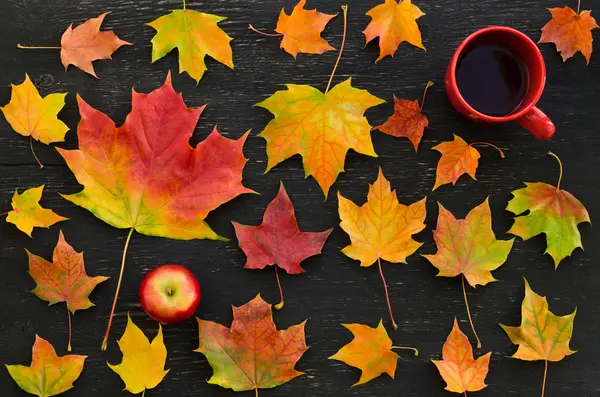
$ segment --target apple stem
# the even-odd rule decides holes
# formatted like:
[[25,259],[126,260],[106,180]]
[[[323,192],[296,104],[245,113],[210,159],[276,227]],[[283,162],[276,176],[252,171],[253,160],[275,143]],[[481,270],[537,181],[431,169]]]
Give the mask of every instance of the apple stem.
[[255,397],[258,397],[258,388],[255,388]]
[[414,356],[419,356],[419,352],[418,349],[412,347],[400,346],[393,346],[389,349],[409,350],[415,351],[414,352]]
[[325,91],[325,94],[327,94],[331,85],[332,81],[341,58],[343,52],[346,39],[347,23],[347,16],[348,6],[346,5],[342,5],[341,8],[343,12],[344,22],[342,41],[339,54],[336,61],[332,72]]
[[42,170],[44,167],[45,166],[41,163],[36,154],[33,147],[33,138],[34,137],[30,136],[30,148],[33,155],[33,156],[40,167]]
[[284,299],[282,287],[280,281],[277,265],[274,265],[276,278],[280,294],[280,302],[276,305],[274,306],[276,310],[281,310],[284,306]]
[[104,339],[101,348],[104,352],[107,348],[108,340],[113,319],[117,301],[122,281],[125,265],[125,261],[129,245],[134,230],[133,226],[129,232],[128,236],[126,240],[123,252],[121,267],[118,281],[117,286],[109,319]]
[[420,107],[420,111],[422,112],[426,96],[427,92],[429,88],[430,87],[434,85],[435,84],[431,81],[428,81],[428,82],[424,90],[424,91]]
[[69,334],[68,345],[67,349],[70,353],[72,350],[71,342],[72,338],[72,330],[71,313],[67,305],[68,321],[68,328]]
[[251,30],[255,32],[264,36],[273,37],[278,37],[284,35],[280,33],[275,33],[273,34],[264,32],[252,26],[254,25],[250,24],[249,23],[248,28]]
[[392,325],[394,330],[398,329],[398,325],[396,323],[394,318],[390,301],[389,296],[387,284],[386,280],[383,274],[380,257],[377,258],[379,271],[382,280],[385,292],[390,318],[392,322]]
[[468,317],[472,330],[477,341],[477,348],[481,348],[482,347],[481,343],[474,326],[471,315],[467,298],[465,284],[465,278],[463,274],[462,279],[462,287],[464,299],[466,306],[466,312],[467,310]]

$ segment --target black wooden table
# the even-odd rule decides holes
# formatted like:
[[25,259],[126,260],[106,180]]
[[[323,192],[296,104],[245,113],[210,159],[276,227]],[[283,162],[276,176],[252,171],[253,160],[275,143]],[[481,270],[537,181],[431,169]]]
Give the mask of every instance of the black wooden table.
[[[238,137],[249,128],[254,129],[244,149],[250,160],[244,172],[244,184],[262,195],[245,195],[215,210],[207,221],[222,236],[235,237],[230,220],[256,225],[283,180],[295,205],[301,229],[314,232],[336,226],[321,255],[305,261],[306,274],[282,277],[287,305],[273,316],[280,329],[308,318],[307,341],[311,347],[296,367],[307,374],[275,389],[262,391],[260,396],[426,396],[449,395],[431,360],[440,358],[442,345],[456,316],[471,339],[458,279],[436,278],[436,268],[417,254],[409,258],[408,265],[384,264],[399,330],[390,333],[395,344],[418,346],[421,356],[401,355],[395,381],[385,376],[353,389],[360,371],[326,359],[352,338],[340,324],[357,322],[375,326],[381,317],[390,330],[380,278],[376,268],[364,268],[339,252],[350,240],[338,226],[336,191],[362,205],[380,165],[405,205],[428,195],[427,229],[416,237],[425,243],[419,253],[435,253],[431,232],[437,216],[437,200],[460,217],[490,196],[496,236],[506,239],[512,216],[504,209],[512,191],[527,181],[557,182],[558,166],[546,153],[551,150],[561,157],[566,167],[562,187],[579,197],[593,217],[600,212],[598,175],[600,110],[596,92],[600,82],[600,52],[595,53],[588,67],[580,53],[564,64],[551,44],[540,45],[548,67],[548,84],[540,105],[558,126],[555,138],[549,142],[537,141],[515,124],[499,126],[475,125],[460,117],[451,107],[442,88],[445,68],[454,49],[469,32],[490,25],[510,25],[539,40],[540,29],[550,18],[547,7],[576,6],[576,0],[477,0],[421,0],[416,3],[427,15],[419,20],[427,52],[402,44],[396,54],[375,64],[378,52],[376,42],[365,47],[362,31],[370,20],[364,13],[380,1],[349,1],[347,45],[334,83],[352,76],[354,85],[388,101],[366,113],[372,125],[381,124],[392,111],[392,94],[408,99],[419,99],[425,82],[435,80],[424,107],[430,123],[417,154],[407,139],[396,139],[374,131],[372,136],[379,159],[348,153],[345,172],[336,182],[326,203],[314,179],[304,180],[300,157],[294,157],[263,176],[266,163],[265,141],[256,136],[272,117],[267,111],[252,106],[289,83],[310,84],[324,91],[337,51],[320,56],[299,55],[297,61],[279,49],[278,40],[257,35],[246,28],[249,23],[264,29],[274,28],[280,8],[291,10],[295,0],[187,2],[189,8],[229,17],[221,25],[233,40],[235,71],[208,59],[208,71],[198,86],[188,75],[177,75],[177,53],[150,64],[152,29],[144,24],[181,6],[176,0],[16,0],[0,4],[0,105],[10,101],[10,83],[20,83],[27,72],[43,94],[68,91],[67,104],[60,116],[72,130],[61,147],[75,148],[78,117],[75,93],[121,124],[130,109],[131,88],[147,93],[163,84],[168,69],[174,72],[174,85],[189,106],[207,105],[192,141],[202,141],[216,123],[225,136]],[[55,149],[36,144],[37,152],[46,167],[41,171],[32,159],[26,139],[14,133],[3,118],[0,122],[0,212],[9,209],[12,191],[47,184],[43,204],[72,219],[49,230],[35,230],[32,239],[0,220],[0,363],[28,365],[35,333],[51,341],[61,355],[66,353],[67,319],[65,304],[49,307],[29,292],[35,284],[28,274],[25,249],[49,258],[61,227],[74,248],[84,251],[89,274],[112,276],[91,295],[97,307],[75,314],[73,344],[76,353],[89,355],[82,376],[65,396],[123,396],[121,379],[105,365],[121,361],[116,341],[125,328],[127,311],[149,336],[158,328],[141,310],[137,291],[144,273],[161,263],[181,263],[191,268],[202,282],[203,298],[197,316],[229,325],[232,317],[230,305],[242,305],[260,292],[270,303],[279,301],[273,272],[243,270],[245,258],[234,239],[228,243],[201,240],[188,242],[134,235],[108,352],[99,349],[113,296],[126,231],[115,229],[59,197],[58,192],[73,193],[81,189]],[[585,251],[578,250],[555,270],[550,256],[544,256],[544,236],[523,243],[518,238],[506,264],[493,273],[499,281],[469,292],[469,300],[483,346],[475,355],[493,351],[487,388],[478,396],[539,396],[544,365],[506,358],[516,350],[497,323],[519,324],[524,276],[538,293],[549,296],[550,309],[561,316],[578,307],[572,346],[578,353],[550,366],[547,396],[600,396],[599,292],[598,286],[600,251],[592,227],[581,226]],[[118,50],[113,60],[95,63],[99,81],[74,68],[64,73],[57,51],[20,51],[15,44],[58,45],[63,30],[72,22],[79,23],[104,11],[113,11],[104,25],[135,45]],[[146,392],[147,396],[234,396],[233,392],[206,383],[212,372],[204,356],[193,352],[198,343],[196,321],[191,319],[183,324],[164,328],[170,373],[157,389]],[[502,161],[494,150],[483,148],[477,183],[463,176],[456,187],[445,186],[432,193],[438,154],[430,148],[451,138],[454,132],[469,141],[485,140],[505,148],[507,158]],[[0,396],[25,396],[4,370],[0,370]],[[327,28],[323,36],[339,49],[343,20],[338,16]],[[329,13],[339,12],[340,1],[310,0],[308,6]],[[600,2],[583,0],[583,7],[600,9]]]

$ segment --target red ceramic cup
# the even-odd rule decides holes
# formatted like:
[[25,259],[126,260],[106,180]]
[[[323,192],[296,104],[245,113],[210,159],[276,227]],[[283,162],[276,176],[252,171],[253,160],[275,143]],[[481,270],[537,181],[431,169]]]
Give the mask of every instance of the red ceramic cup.
[[[478,122],[489,123],[503,123],[511,121],[515,121],[539,139],[548,140],[555,134],[555,127],[551,120],[539,109],[535,106],[539,100],[544,89],[546,78],[546,69],[542,55],[537,46],[529,37],[517,30],[508,27],[492,26],[474,32],[463,41],[454,53],[446,73],[445,83],[447,95],[455,109],[468,118]],[[461,95],[457,84],[456,73],[457,65],[462,56],[474,46],[482,43],[490,43],[503,45],[519,54],[528,69],[529,75],[529,88],[522,103],[514,112],[502,117],[492,116],[481,113],[469,105]]]

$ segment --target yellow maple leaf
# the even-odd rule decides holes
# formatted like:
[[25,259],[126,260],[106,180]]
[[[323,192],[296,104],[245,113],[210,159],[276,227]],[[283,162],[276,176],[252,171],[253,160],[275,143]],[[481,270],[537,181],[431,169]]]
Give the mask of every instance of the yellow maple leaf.
[[15,224],[17,228],[31,237],[32,232],[34,227],[41,227],[48,228],[58,222],[69,219],[58,215],[49,209],[42,208],[39,203],[42,195],[45,184],[40,187],[29,189],[20,194],[16,189],[11,202],[13,210],[8,212],[6,221]]
[[350,236],[351,244],[341,250],[346,256],[360,261],[361,266],[366,267],[372,266],[377,260],[379,269],[386,292],[390,314],[394,328],[398,328],[392,315],[387,292],[387,286],[381,268],[381,259],[394,263],[406,263],[406,258],[412,254],[423,244],[414,240],[411,236],[425,229],[424,221],[426,216],[426,197],[419,201],[408,206],[399,203],[395,191],[391,191],[391,185],[385,178],[380,168],[378,177],[374,184],[370,186],[367,202],[360,207],[338,193],[339,206],[340,226]]
[[369,108],[385,102],[372,95],[368,91],[357,89],[351,86],[351,77],[345,81],[335,86],[325,94],[313,87],[306,85],[287,84],[287,90],[278,91],[270,97],[256,105],[268,110],[275,116],[260,135],[267,141],[267,153],[268,157],[267,172],[276,165],[296,154],[302,155],[306,177],[313,176],[318,182],[326,197],[330,188],[344,168],[345,156],[350,147],[361,154],[377,157],[371,139],[369,122],[363,114]]
[[396,348],[409,349],[414,351],[416,356],[418,356],[418,349],[392,346],[392,342],[381,320],[379,325],[375,328],[360,324],[341,324],[346,328],[354,335],[354,339],[348,344],[343,347],[335,354],[328,358],[332,360],[338,360],[361,370],[361,376],[358,382],[352,386],[357,386],[366,383],[385,373],[394,379],[398,359],[399,355],[391,350]]
[[30,145],[32,139],[48,144],[56,142],[63,142],[66,134],[69,129],[57,116],[64,106],[65,102],[66,93],[58,93],[50,94],[43,98],[26,73],[24,83],[17,85],[11,84],[12,89],[11,100],[6,106],[0,107],[6,119],[14,130],[21,135],[30,137]]
[[425,15],[416,5],[412,4],[411,0],[402,0],[398,3],[394,0],[385,0],[385,2],[371,9],[366,15],[370,16],[372,20],[364,31],[367,44],[375,38],[379,37],[380,54],[376,61],[377,62],[388,55],[393,56],[399,45],[405,41],[419,48],[426,50],[422,43],[421,33],[416,21],[419,18]]
[[128,321],[124,334],[118,342],[123,358],[121,364],[113,365],[107,362],[108,366],[119,375],[125,384],[125,390],[134,394],[138,394],[155,387],[159,384],[170,370],[165,370],[164,368],[166,361],[167,351],[163,341],[162,327],[159,323],[158,333],[151,343],[141,330],[131,319],[128,314]]
[[158,32],[152,40],[152,63],[162,58],[176,47],[179,52],[179,66],[180,73],[186,72],[198,83],[207,69],[204,56],[208,55],[232,69],[234,68],[230,43],[231,39],[217,24],[227,18],[191,10],[172,10],[171,14],[165,15],[148,24]]

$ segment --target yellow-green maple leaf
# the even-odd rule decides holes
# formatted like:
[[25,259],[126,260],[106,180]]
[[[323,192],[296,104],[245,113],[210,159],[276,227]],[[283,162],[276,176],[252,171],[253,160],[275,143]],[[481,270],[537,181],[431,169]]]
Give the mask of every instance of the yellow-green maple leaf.
[[535,293],[525,278],[525,294],[521,310],[522,318],[520,326],[514,327],[500,324],[513,343],[519,346],[517,352],[510,357],[528,361],[540,360],[555,361],[561,361],[564,357],[576,353],[568,347],[572,336],[574,320],[577,310],[565,316],[555,316],[549,309],[547,299]]
[[385,102],[364,90],[357,89],[351,86],[351,77],[325,93],[307,85],[287,84],[287,90],[278,91],[270,97],[256,105],[268,110],[275,116],[260,135],[267,141],[267,151],[268,159],[267,172],[276,165],[296,154],[302,155],[306,177],[313,176],[318,182],[326,197],[330,188],[344,168],[345,157],[348,150],[353,148],[356,152],[377,158],[371,139],[369,122],[363,114],[367,109]]
[[6,221],[15,224],[17,228],[31,237],[32,232],[34,227],[41,227],[48,228],[58,222],[69,219],[58,215],[51,210],[41,207],[39,203],[43,193],[44,185],[40,187],[29,189],[20,194],[16,189],[11,202],[13,210],[8,212]]
[[[83,369],[86,356],[77,355],[57,356],[54,347],[47,341],[36,335],[36,339],[32,351],[32,361],[30,366],[16,365],[6,365],[8,372],[23,391],[41,397],[49,397],[61,394],[73,388],[73,384],[79,377]],[[1,394],[5,396],[5,391]]]
[[111,369],[119,375],[125,384],[125,390],[135,394],[143,393],[146,389],[155,388],[163,379],[170,370],[164,370],[167,356],[167,351],[163,341],[162,327],[159,325],[158,333],[151,343],[141,330],[131,319],[128,314],[128,322],[124,333],[118,343],[123,356],[121,364],[115,365],[107,364]]
[[170,14],[163,16],[148,24],[158,32],[152,40],[152,63],[162,58],[176,47],[179,52],[179,66],[180,73],[186,72],[198,83],[207,69],[204,56],[208,55],[232,69],[234,68],[230,43],[231,39],[217,24],[227,18],[191,10],[173,10]]

